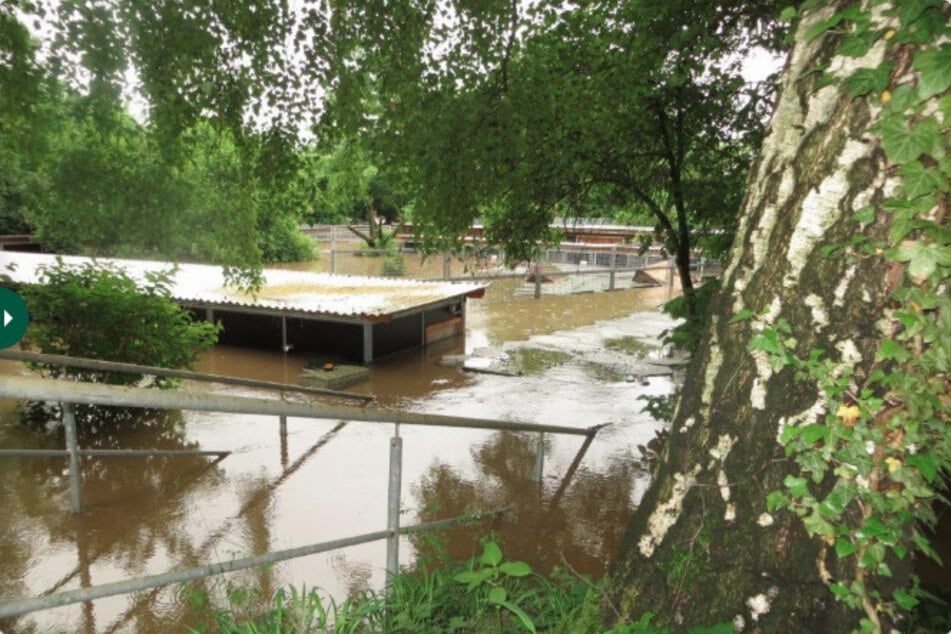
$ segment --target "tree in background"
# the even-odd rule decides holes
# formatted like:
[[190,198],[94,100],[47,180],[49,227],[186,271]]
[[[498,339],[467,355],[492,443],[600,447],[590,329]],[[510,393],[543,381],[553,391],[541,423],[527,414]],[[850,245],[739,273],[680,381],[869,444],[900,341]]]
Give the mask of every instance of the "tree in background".
[[606,2],[573,7],[544,2],[526,6],[517,3],[407,2],[383,16],[369,2],[336,3],[331,36],[337,47],[336,85],[326,108],[327,134],[342,130],[367,137],[388,164],[404,168],[412,185],[414,227],[435,247],[459,240],[478,216],[484,218],[488,240],[503,245],[511,260],[534,258],[538,245],[556,238],[549,226],[556,212],[579,216],[591,214],[593,194],[607,187],[653,217],[677,263],[691,314],[695,313],[689,268],[693,234],[705,230],[732,232],[750,161],[761,134],[769,92],[746,86],[739,73],[740,58],[755,44],[778,45],[779,30],[770,3],[682,2],[670,3]]
[[942,498],[951,464],[949,377],[951,353],[951,235],[947,228],[951,72],[948,5],[938,0],[910,2],[837,0],[804,4],[769,134],[762,147],[710,325],[689,370],[661,464],[634,517],[612,572],[610,599],[624,619],[652,611],[664,625],[733,623],[737,630],[779,632],[888,632],[902,630],[904,616],[919,600],[911,568],[912,558],[932,553],[925,530],[936,521],[932,505]]

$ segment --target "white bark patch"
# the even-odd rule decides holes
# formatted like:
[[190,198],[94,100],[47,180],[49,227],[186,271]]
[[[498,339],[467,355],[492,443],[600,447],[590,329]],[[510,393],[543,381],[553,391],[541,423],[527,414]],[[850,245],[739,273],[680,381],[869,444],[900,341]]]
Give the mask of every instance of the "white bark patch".
[[736,519],[736,511],[735,504],[731,502],[727,503],[726,508],[724,515],[724,521],[730,523],[734,522]]
[[680,433],[685,433],[691,428],[692,428],[696,421],[695,417],[691,416],[684,420],[680,429]]
[[840,280],[834,292],[834,300],[833,305],[836,307],[843,307],[845,296],[851,283],[857,272],[857,266],[849,266],[846,270],[843,276]]
[[789,269],[783,281],[784,288],[792,288],[798,284],[800,274],[817,243],[831,226],[841,217],[840,203],[849,191],[848,174],[856,162],[870,155],[875,145],[850,139],[846,143],[837,160],[837,169],[820,183],[817,189],[811,190],[802,203],[797,224],[790,238],[786,256],[789,263]]
[[733,621],[734,633],[742,632],[745,628],[745,618],[741,615],[736,615]]
[[772,515],[766,512],[764,512],[758,517],[757,522],[758,525],[765,528],[770,526],[774,524],[774,519]]
[[723,462],[729,454],[734,444],[736,439],[727,434],[719,435],[717,446],[710,449],[709,454],[716,460]]
[[755,596],[748,598],[746,602],[747,607],[750,609],[751,617],[754,622],[759,620],[759,617],[769,612],[771,608],[771,602],[766,594],[761,593]]
[[729,502],[731,498],[731,491],[727,475],[722,468],[718,470],[717,481],[722,499],[726,502]]
[[683,502],[689,489],[696,483],[696,476],[701,470],[701,465],[695,465],[693,470],[685,474],[681,473],[675,474],[670,496],[666,501],[658,505],[648,520],[648,532],[639,539],[639,550],[644,557],[651,557],[656,548],[663,540],[669,530],[677,521],[682,511]]
[[772,367],[770,366],[768,354],[762,350],[755,350],[751,352],[757,371],[757,375],[753,380],[750,395],[750,403],[753,408],[759,410],[765,410],[766,406],[766,386],[773,373]]
[[829,319],[822,298],[815,294],[810,293],[805,299],[804,302],[810,309],[813,321],[815,325],[821,328],[829,325]]
[[849,339],[836,343],[835,348],[840,353],[841,365],[856,366],[862,361],[862,356],[855,344],[851,339]]
[[709,418],[709,410],[712,404],[712,397],[716,378],[723,361],[723,357],[718,344],[717,327],[718,318],[714,315],[711,319],[710,330],[712,334],[710,342],[710,357],[705,369],[703,390],[701,396],[701,401],[706,407],[706,412],[704,418]]

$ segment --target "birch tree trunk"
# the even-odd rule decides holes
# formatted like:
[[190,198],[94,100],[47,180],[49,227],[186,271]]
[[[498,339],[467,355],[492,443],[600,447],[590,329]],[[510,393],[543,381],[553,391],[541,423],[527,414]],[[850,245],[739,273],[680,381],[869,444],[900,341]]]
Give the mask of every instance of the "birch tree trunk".
[[[795,467],[777,440],[783,426],[807,422],[826,414],[814,384],[794,380],[792,371],[773,372],[763,351],[750,352],[748,345],[754,335],[783,318],[791,324],[799,351],[820,348],[867,373],[883,337],[881,320],[897,272],[883,257],[830,258],[824,247],[848,241],[860,230],[853,213],[895,190],[879,139],[868,131],[879,107],[874,99],[848,97],[840,83],[822,83],[821,67],[840,78],[859,68],[875,68],[890,55],[895,66],[891,84],[915,81],[913,66],[901,57],[901,49],[879,41],[860,59],[835,55],[840,36],[831,32],[806,43],[805,31],[849,3],[832,2],[826,7],[806,11],[801,17],[771,127],[753,171],[737,235],[705,338],[689,369],[662,462],[626,534],[612,573],[605,614],[616,621],[654,612],[657,623],[683,627],[732,621],[739,632],[847,632],[856,627],[861,614],[834,600],[828,586],[841,572],[834,552],[820,540],[808,537],[799,518],[787,511],[768,512],[766,498]],[[889,230],[882,215],[864,230],[868,237],[884,239]],[[871,12],[873,22],[890,29],[887,3]],[[731,318],[744,309],[756,312],[755,319],[730,323]],[[910,573],[906,567],[892,569],[899,581]]]

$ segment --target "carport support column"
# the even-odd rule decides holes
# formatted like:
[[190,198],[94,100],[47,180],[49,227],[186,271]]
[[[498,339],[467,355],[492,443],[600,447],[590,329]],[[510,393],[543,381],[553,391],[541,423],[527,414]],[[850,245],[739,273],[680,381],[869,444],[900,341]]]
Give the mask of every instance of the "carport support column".
[[363,324],[363,363],[368,364],[372,362],[373,358],[373,324],[368,322]]
[[285,316],[282,316],[281,319],[282,341],[282,351],[286,354],[290,349],[288,344],[287,331],[287,321]]

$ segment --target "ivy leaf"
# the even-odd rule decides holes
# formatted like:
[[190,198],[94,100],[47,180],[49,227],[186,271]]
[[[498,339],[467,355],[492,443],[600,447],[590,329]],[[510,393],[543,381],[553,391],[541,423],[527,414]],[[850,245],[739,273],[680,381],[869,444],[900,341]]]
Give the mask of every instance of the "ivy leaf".
[[817,23],[808,29],[805,34],[805,41],[810,42],[829,30],[840,24],[843,20],[850,19],[854,19],[860,16],[860,9],[853,5],[847,9]]
[[837,556],[841,559],[853,554],[857,551],[857,547],[850,541],[841,537],[836,540],[835,547]]
[[864,56],[879,37],[879,32],[873,31],[867,31],[860,33],[856,33],[851,35],[840,43],[836,50],[837,54],[849,57],[860,57]]
[[755,312],[749,309],[742,309],[733,316],[728,322],[728,324],[731,324],[743,321],[748,320],[756,316]]
[[779,16],[779,20],[786,22],[793,20],[797,14],[797,10],[795,6],[787,6],[780,12]]
[[886,360],[894,360],[900,363],[906,361],[909,356],[908,351],[900,344],[890,338],[883,341],[875,355],[875,362]]
[[916,160],[902,166],[899,172],[902,178],[902,191],[908,198],[915,198],[939,191],[944,192],[948,190],[948,181],[937,169],[925,167],[920,161]]
[[875,219],[875,209],[873,205],[867,205],[854,212],[854,216],[857,222],[863,225],[871,224]]
[[921,101],[916,87],[908,84],[904,84],[895,88],[892,92],[891,99],[888,104],[888,108],[892,112],[900,114],[903,113],[913,106]]
[[[936,128],[936,122],[932,119],[924,120],[912,129],[906,119],[900,116],[892,116],[885,119],[878,127],[882,137],[882,145],[889,160],[894,163],[904,164],[917,159],[923,154],[930,154],[936,142],[935,137],[941,134]],[[924,125],[928,120],[932,121],[935,127]]]
[[900,589],[893,590],[893,596],[896,602],[903,610],[910,611],[916,606],[918,605],[919,601],[913,596],[905,591]]
[[820,440],[823,440],[829,436],[830,432],[829,428],[823,425],[815,424],[811,424],[802,428],[802,436],[805,441],[810,444],[813,444]]
[[783,354],[783,349],[777,331],[772,329],[767,329],[751,341],[749,345],[751,350],[762,350],[768,353],[778,355]]
[[794,497],[802,497],[808,493],[808,481],[807,479],[790,475],[787,475],[783,482],[785,486],[789,489],[789,493]]
[[917,54],[914,61],[914,68],[919,71],[919,93],[922,100],[941,93],[951,85],[951,45],[946,44],[939,48],[932,48]]
[[889,260],[896,261],[907,261],[909,265],[908,273],[914,278],[927,278],[935,271],[938,265],[945,267],[951,266],[951,247],[929,244],[916,243],[911,245],[892,249],[885,253]]
[[875,68],[865,68],[857,70],[850,76],[844,80],[842,85],[845,92],[854,98],[871,93],[880,93],[887,88],[893,68],[892,64],[885,63]]
[[951,127],[951,95],[949,95],[941,98],[939,102],[939,107],[943,115],[944,127],[946,129]]

